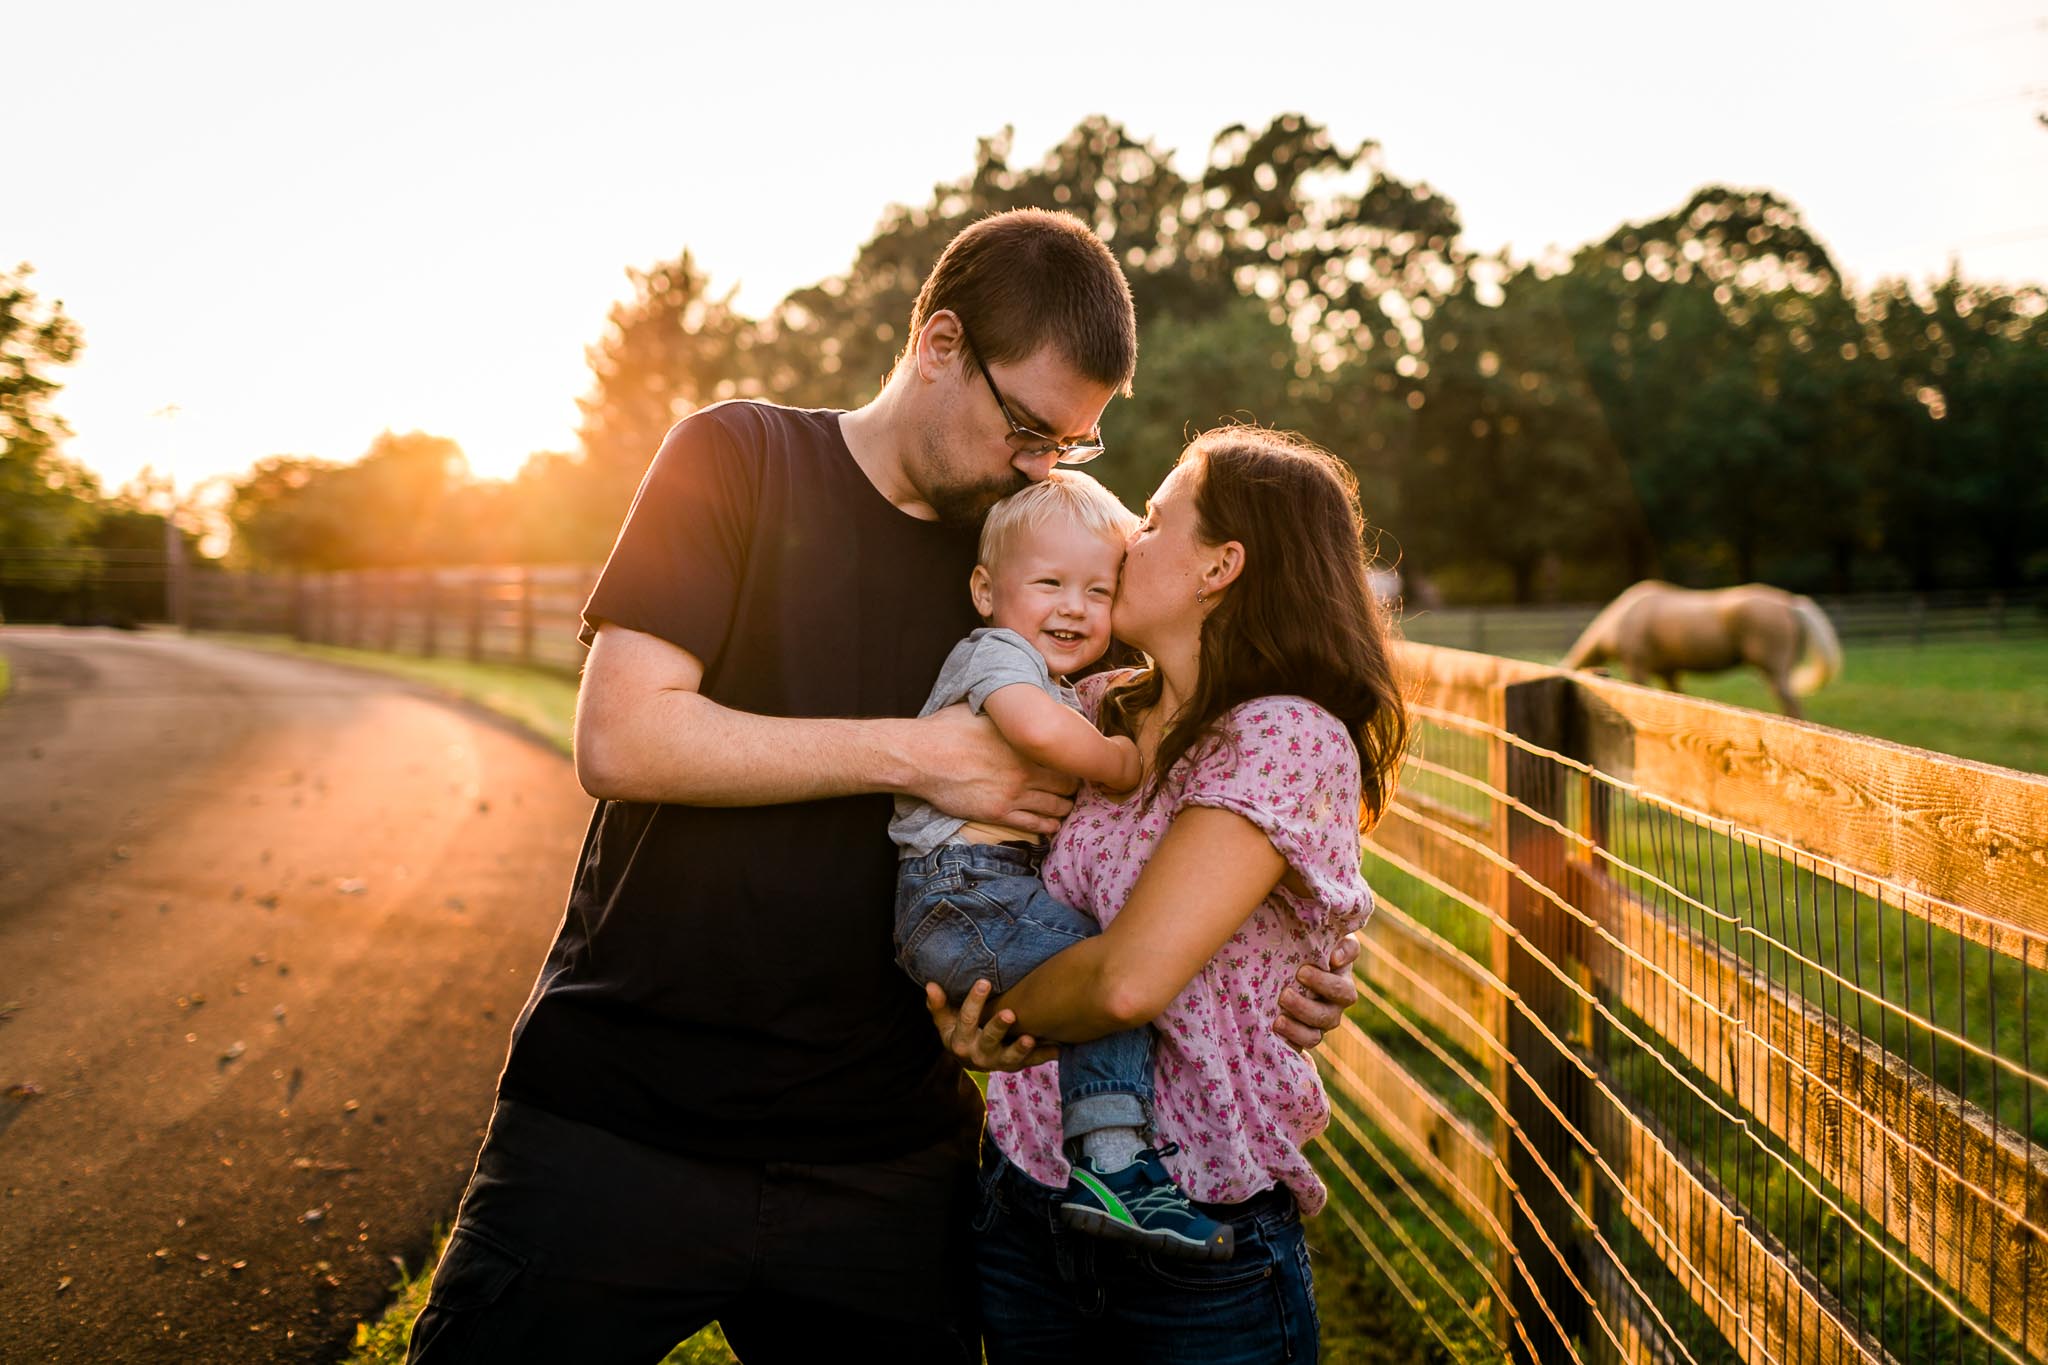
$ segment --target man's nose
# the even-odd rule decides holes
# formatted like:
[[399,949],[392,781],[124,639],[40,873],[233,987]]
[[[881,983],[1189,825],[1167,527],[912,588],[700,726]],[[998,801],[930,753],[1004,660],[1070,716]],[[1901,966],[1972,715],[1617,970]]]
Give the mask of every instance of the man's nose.
[[1038,455],[1028,456],[1018,456],[1013,459],[1013,466],[1029,480],[1033,483],[1043,482],[1047,479],[1057,460],[1057,452],[1048,451]]

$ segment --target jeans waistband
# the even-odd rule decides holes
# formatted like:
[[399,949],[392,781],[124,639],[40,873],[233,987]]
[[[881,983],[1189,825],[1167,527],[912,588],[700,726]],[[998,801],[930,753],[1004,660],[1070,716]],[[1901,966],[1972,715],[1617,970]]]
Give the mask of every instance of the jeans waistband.
[[1010,841],[991,844],[948,843],[919,858],[905,860],[906,868],[914,863],[913,874],[925,876],[936,875],[950,868],[969,866],[985,871],[997,871],[1023,875],[1037,875],[1045,857],[1047,845]]
[[[1006,1197],[1020,1209],[1052,1218],[1062,1192],[1043,1185],[1024,1172],[984,1134],[982,1149],[983,1180],[1002,1183]],[[1277,1184],[1235,1203],[1213,1203],[1195,1200],[1189,1201],[1211,1218],[1242,1225],[1257,1222],[1272,1228],[1300,1222],[1299,1203],[1287,1186]]]

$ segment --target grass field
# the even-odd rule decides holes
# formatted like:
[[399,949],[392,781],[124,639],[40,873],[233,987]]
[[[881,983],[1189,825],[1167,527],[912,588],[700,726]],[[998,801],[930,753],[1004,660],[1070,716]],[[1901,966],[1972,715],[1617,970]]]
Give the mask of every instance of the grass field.
[[[1850,652],[1844,676],[1808,701],[1808,717],[1823,724],[2035,772],[2048,768],[2048,641],[1988,641],[1923,646],[1866,646]],[[1325,1334],[1325,1360],[1351,1365],[1443,1359],[1446,1354],[1334,1214],[1311,1226]],[[257,638],[217,637],[397,674],[506,715],[568,751],[575,683],[560,676],[447,660],[427,660]],[[1975,1037],[1993,1018],[1972,988],[1948,992],[1949,974],[1931,970],[1947,939],[1908,944],[1895,928],[1875,960],[1894,960],[1892,971],[1941,988],[1933,1013],[1941,1018],[1953,1009]],[[1392,1239],[1410,1238],[1437,1259],[1457,1260],[1451,1244],[1413,1208],[1354,1138],[1333,1126],[1332,1142],[1381,1193],[1402,1225]],[[351,1365],[380,1365],[402,1359],[405,1328],[423,1303],[429,1266],[394,1287],[400,1296],[382,1322],[364,1324]],[[1733,704],[1765,707],[1770,699],[1759,678],[1746,674],[1686,680],[1689,691]],[[1430,915],[1425,894],[1386,869],[1377,869],[1374,880],[1389,898],[1433,921],[1454,939],[1463,938],[1452,915]],[[1361,1006],[1361,1022],[1421,1075],[1431,1062],[1392,1022]],[[713,1330],[683,1344],[669,1360],[700,1365],[732,1359]],[[1843,969],[1874,951],[1864,941],[1886,918],[1874,908],[1853,917],[1867,928],[1848,934]],[[1791,1179],[1789,1170],[1757,1192],[1768,1222],[1790,1214],[1778,1191]],[[1457,1330],[1455,1308],[1437,1314],[1460,1358],[1479,1346],[1477,1332]],[[1815,944],[1834,941],[1835,907],[1823,918],[1816,899],[1810,927]],[[1447,1075],[1442,1092],[1476,1121],[1485,1114]],[[1418,1289],[1428,1288],[1411,1258],[1389,1245],[1395,1264],[1408,1264]],[[1369,1208],[1347,1199],[1352,1214],[1369,1230],[1375,1225]],[[1765,961],[1754,964],[1783,982],[1785,966]],[[1421,1176],[1392,1156],[1389,1161],[1413,1185]],[[1737,882],[1723,856],[1721,874],[1732,891]],[[2001,1053],[2017,1041],[2010,1032],[1995,1039]],[[1764,907],[1785,934],[1784,910]],[[1482,1287],[1468,1277],[1458,1287],[1468,1296]],[[1992,1107],[2002,1110],[2014,1101],[2001,1094]]]
[[[1843,675],[1805,701],[1808,719],[1833,727],[2030,772],[2048,772],[2048,638],[1914,645],[1858,645],[1847,652]],[[1758,709],[1775,709],[1759,674],[1744,672],[1688,678],[1682,684],[1695,695]]]

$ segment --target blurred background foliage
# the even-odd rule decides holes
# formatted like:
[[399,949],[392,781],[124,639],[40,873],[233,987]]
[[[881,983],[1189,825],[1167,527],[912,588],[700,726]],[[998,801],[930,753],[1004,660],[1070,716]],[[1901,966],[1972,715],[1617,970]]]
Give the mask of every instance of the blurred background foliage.
[[[917,287],[948,238],[978,216],[1025,205],[1067,210],[1092,223],[1126,266],[1140,314],[1141,356],[1134,398],[1113,402],[1103,424],[1112,454],[1093,469],[1130,501],[1142,502],[1193,430],[1234,418],[1300,430],[1355,466],[1382,557],[1447,601],[1592,599],[1651,573],[1700,586],[1759,578],[1810,591],[2033,585],[2048,579],[2048,302],[2040,284],[1884,281],[1855,293],[1795,206],[1769,190],[1707,186],[1673,212],[1627,224],[1573,252],[1522,262],[1466,249],[1455,204],[1432,186],[1388,173],[1375,143],[1341,147],[1314,121],[1294,114],[1218,133],[1198,176],[1177,172],[1171,153],[1103,118],[1087,119],[1035,165],[1015,166],[1009,132],[979,141],[970,171],[917,205],[889,207],[845,273],[793,291],[763,317],[746,317],[690,252],[639,271],[593,345],[577,451],[536,453],[512,481],[472,480],[454,443],[425,433],[387,434],[346,465],[282,454],[258,463],[227,498],[231,564],[265,570],[601,560],[662,433],[698,406],[732,397],[850,408],[872,396],[898,352]],[[105,498],[61,456],[47,373],[77,349],[76,327],[27,292],[24,272],[0,277],[1,545],[88,544],[141,506]]]

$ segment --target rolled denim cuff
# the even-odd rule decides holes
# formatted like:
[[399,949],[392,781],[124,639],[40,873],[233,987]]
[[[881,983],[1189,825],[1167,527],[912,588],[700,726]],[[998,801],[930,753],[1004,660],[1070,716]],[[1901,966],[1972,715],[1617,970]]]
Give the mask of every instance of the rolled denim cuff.
[[1126,1092],[1108,1092],[1083,1095],[1067,1099],[1063,1104],[1062,1132],[1064,1140],[1071,1143],[1090,1133],[1110,1128],[1127,1127],[1148,1132],[1151,1123],[1148,1107],[1138,1095]]

